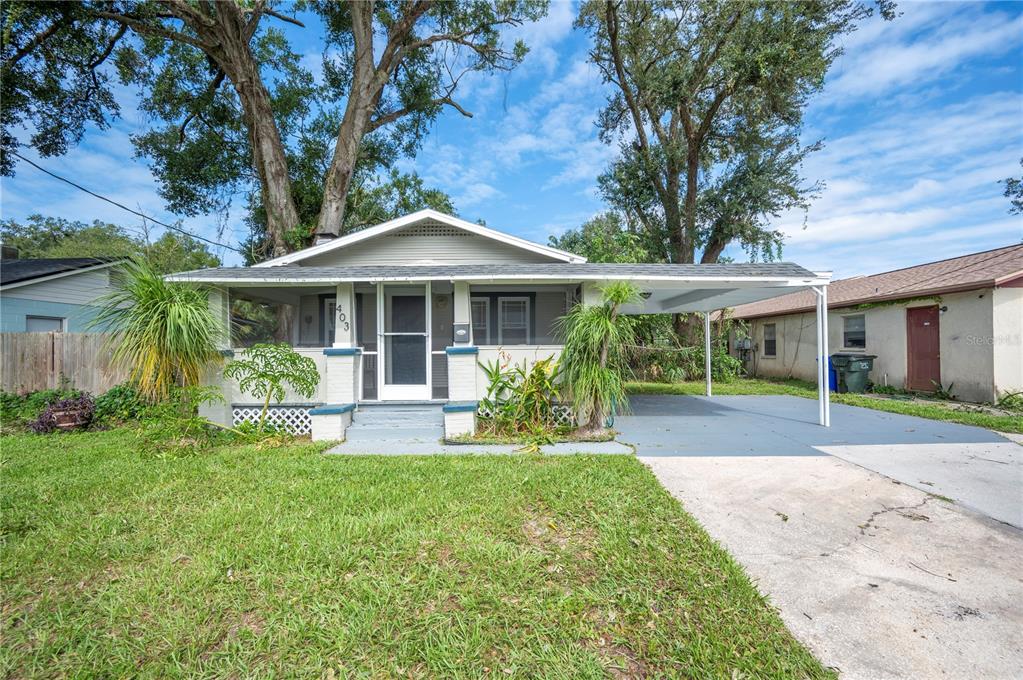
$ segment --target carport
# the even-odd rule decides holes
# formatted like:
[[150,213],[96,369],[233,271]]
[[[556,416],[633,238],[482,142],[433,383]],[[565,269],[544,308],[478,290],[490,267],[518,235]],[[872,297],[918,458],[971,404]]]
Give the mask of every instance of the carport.
[[[818,398],[818,424],[830,428],[830,400],[828,382],[827,286],[831,278],[831,272],[812,272],[790,263],[769,263],[765,264],[681,265],[618,265],[626,269],[616,278],[631,280],[641,287],[643,299],[640,303],[624,306],[622,314],[699,313],[704,321],[706,396],[711,397],[713,393],[711,370],[711,320],[715,313],[730,307],[780,296],[799,290],[812,290],[816,299],[816,343]],[[671,275],[643,275],[667,272]],[[592,291],[591,296],[599,295],[599,291]],[[688,276],[686,268],[694,273]]]

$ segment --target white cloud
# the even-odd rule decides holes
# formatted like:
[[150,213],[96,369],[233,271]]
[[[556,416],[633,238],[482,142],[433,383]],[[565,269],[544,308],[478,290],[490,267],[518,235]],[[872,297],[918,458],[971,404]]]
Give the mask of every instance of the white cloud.
[[1023,16],[1010,17],[1002,12],[980,12],[979,7],[937,3],[901,3],[900,10],[904,14],[889,23],[875,19],[844,41],[845,53],[834,66],[825,90],[824,103],[839,104],[853,98],[877,96],[907,86],[916,87],[935,80],[969,60],[978,57],[1004,54],[1018,49],[1023,37]]

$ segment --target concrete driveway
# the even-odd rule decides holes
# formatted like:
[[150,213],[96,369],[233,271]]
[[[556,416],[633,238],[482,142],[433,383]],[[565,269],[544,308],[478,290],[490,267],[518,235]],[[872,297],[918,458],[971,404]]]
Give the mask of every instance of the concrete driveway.
[[733,396],[709,397],[642,395],[630,399],[634,415],[619,418],[615,425],[622,433],[621,440],[636,446],[641,456],[810,456],[833,455],[875,471],[922,490],[953,499],[956,503],[1023,529],[1023,447],[989,430],[838,404],[832,405],[832,428],[817,425],[817,405],[815,401],[789,396]]
[[[779,610],[786,624],[822,661],[848,678],[1023,677],[1023,530],[932,494],[969,497],[971,505],[1012,519],[1020,509],[1019,463],[1021,447],[987,431],[842,406],[835,408],[831,432],[815,426],[816,403],[794,397],[636,397],[633,416],[620,418],[616,426],[672,494],[737,558]],[[984,488],[1002,500],[989,504],[981,494]],[[927,450],[934,445],[966,448],[947,448],[936,457]],[[894,478],[864,468],[871,465]],[[968,470],[968,481],[956,478]]]

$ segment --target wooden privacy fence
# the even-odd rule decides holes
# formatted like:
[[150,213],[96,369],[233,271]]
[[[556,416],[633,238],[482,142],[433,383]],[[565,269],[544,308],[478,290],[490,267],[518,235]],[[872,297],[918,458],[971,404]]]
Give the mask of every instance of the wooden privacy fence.
[[0,333],[0,386],[4,391],[22,393],[59,387],[64,385],[99,395],[127,378],[127,372],[113,369],[110,364],[110,351],[104,344],[107,335],[94,333],[32,333]]

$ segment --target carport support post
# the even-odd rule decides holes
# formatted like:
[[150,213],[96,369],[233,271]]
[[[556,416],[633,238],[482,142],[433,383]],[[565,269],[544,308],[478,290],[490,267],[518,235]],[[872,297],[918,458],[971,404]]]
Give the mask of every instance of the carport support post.
[[830,372],[828,368],[829,352],[828,309],[828,304],[827,285],[821,285],[821,305],[822,311],[821,315],[822,359],[823,392],[824,410],[824,426],[830,427]]
[[817,300],[816,310],[817,354],[817,368],[818,390],[819,424],[826,427],[830,427],[830,405],[828,355],[827,302],[827,286],[813,287]]
[[711,349],[711,312],[708,311],[704,313],[704,328],[705,350],[705,379],[706,387],[705,392],[708,397],[712,396],[712,372]]

